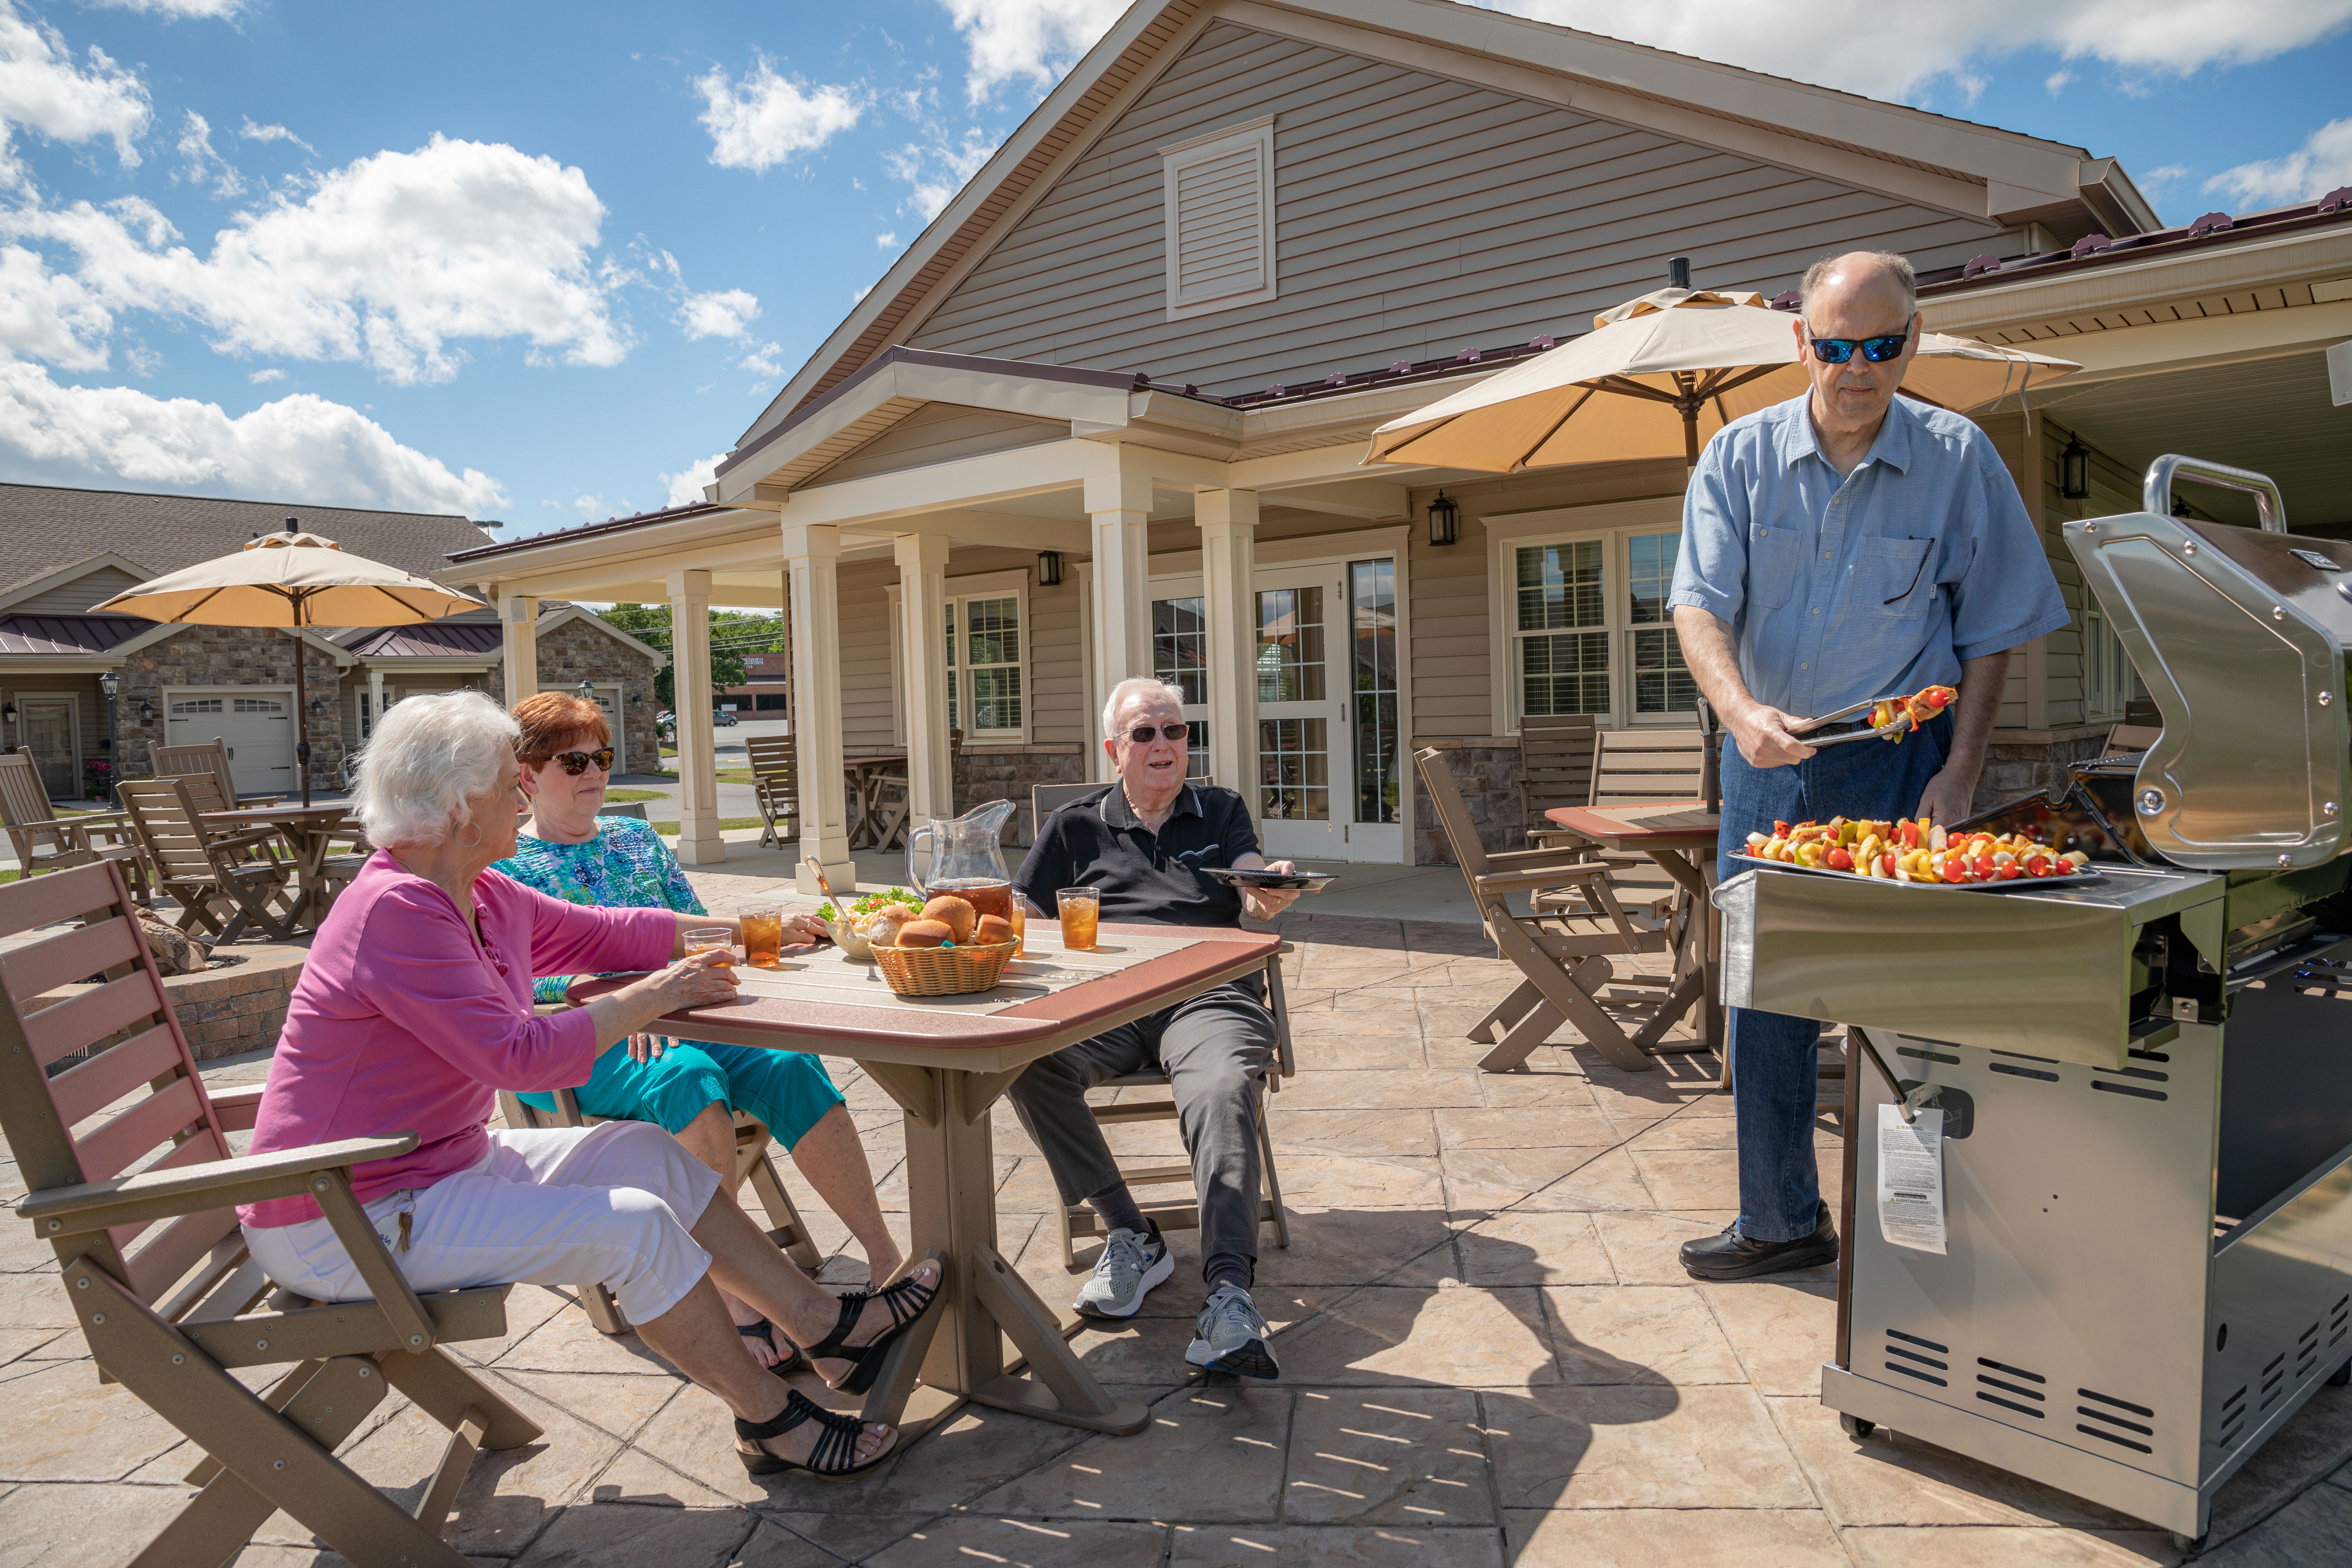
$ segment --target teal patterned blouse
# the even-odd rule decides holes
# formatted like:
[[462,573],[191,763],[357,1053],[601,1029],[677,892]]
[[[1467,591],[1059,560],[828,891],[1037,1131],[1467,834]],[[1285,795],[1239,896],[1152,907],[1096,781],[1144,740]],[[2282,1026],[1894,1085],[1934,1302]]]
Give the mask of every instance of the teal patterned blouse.
[[[667,908],[677,913],[708,914],[671,852],[650,825],[633,818],[599,816],[595,837],[579,844],[561,844],[519,834],[517,854],[494,863],[492,868],[535,890],[572,903],[610,908]],[[562,1002],[572,975],[534,979],[534,999],[542,1003]]]

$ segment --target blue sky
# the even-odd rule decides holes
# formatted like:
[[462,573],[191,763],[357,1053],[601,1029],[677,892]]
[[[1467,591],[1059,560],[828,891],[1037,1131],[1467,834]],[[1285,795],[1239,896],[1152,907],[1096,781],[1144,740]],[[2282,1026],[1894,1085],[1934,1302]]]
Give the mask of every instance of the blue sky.
[[[891,0],[753,6],[290,4],[288,0],[0,1],[0,479],[463,511],[525,533],[664,504],[697,480],[953,190],[1120,9],[1109,0]],[[2005,126],[2121,157],[2168,220],[2273,205],[2352,182],[2352,1],[1979,0],[1970,6],[1885,0],[1804,0],[1773,9],[1769,38],[1747,0],[1512,0],[1521,13]]]

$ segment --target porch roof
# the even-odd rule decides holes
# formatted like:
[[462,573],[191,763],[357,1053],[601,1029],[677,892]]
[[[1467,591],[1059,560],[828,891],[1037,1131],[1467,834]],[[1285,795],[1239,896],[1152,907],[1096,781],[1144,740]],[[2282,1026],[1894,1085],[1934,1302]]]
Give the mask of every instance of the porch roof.
[[152,629],[155,624],[134,616],[18,615],[0,616],[0,656],[27,656],[50,658],[101,655]]

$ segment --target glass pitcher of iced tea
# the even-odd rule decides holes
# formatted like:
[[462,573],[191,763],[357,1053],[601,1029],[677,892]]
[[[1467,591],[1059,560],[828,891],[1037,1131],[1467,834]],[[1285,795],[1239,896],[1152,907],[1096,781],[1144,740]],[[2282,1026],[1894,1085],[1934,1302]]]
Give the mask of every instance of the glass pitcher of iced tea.
[[[971,903],[978,915],[994,914],[1012,921],[1013,896],[1010,876],[1001,851],[1002,830],[1016,806],[1010,799],[985,803],[961,816],[951,819],[934,818],[909,833],[908,843],[908,882],[927,898],[952,893]],[[918,855],[928,848],[928,869],[917,870]]]

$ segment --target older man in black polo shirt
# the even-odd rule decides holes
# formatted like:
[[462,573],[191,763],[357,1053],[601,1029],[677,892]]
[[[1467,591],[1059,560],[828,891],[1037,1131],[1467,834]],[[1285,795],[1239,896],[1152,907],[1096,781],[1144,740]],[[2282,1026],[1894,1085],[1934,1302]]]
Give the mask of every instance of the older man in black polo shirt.
[[[1258,1129],[1264,1078],[1276,1037],[1255,975],[1245,984],[1228,984],[1034,1062],[1008,1091],[1018,1116],[1045,1155],[1065,1205],[1087,1201],[1109,1232],[1093,1274],[1074,1304],[1081,1314],[1128,1318],[1174,1268],[1165,1241],[1129,1193],[1084,1097],[1089,1087],[1152,1067],[1168,1072],[1198,1193],[1203,1277],[1209,1292],[1186,1360],[1209,1369],[1270,1380],[1279,1374],[1265,1323],[1251,1302],[1261,1182]],[[1103,710],[1104,742],[1118,781],[1052,814],[1013,881],[1034,912],[1051,910],[1062,887],[1097,888],[1105,921],[1233,927],[1243,914],[1269,921],[1297,899],[1294,891],[1235,889],[1200,871],[1264,867],[1255,826],[1237,791],[1187,782],[1188,742],[1179,689],[1142,678],[1119,683]]]

